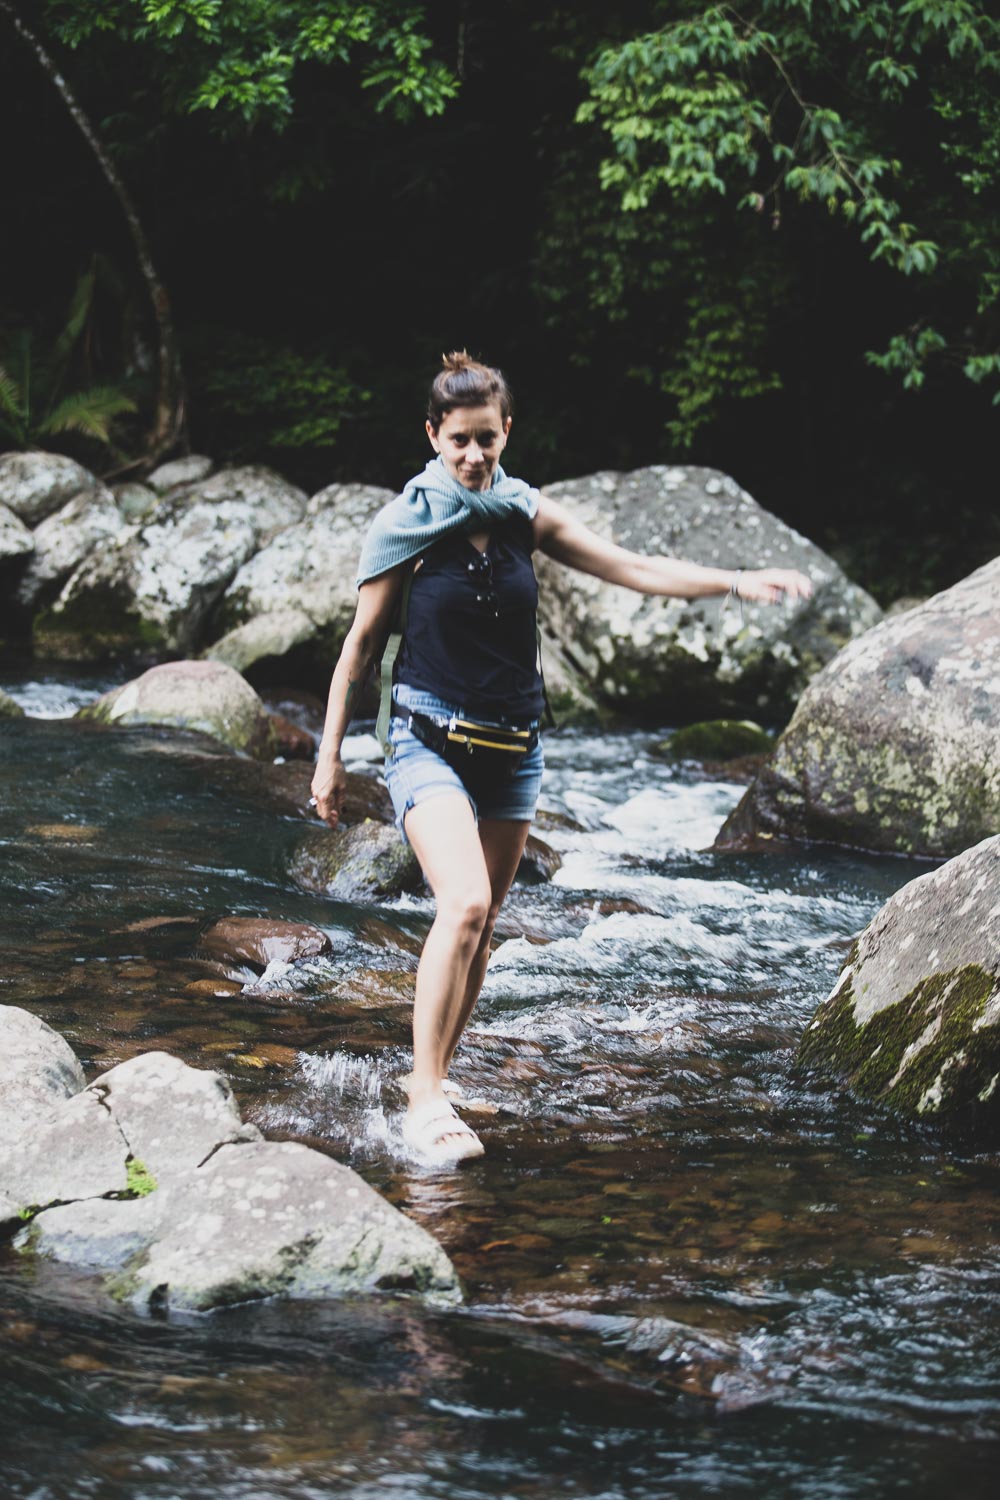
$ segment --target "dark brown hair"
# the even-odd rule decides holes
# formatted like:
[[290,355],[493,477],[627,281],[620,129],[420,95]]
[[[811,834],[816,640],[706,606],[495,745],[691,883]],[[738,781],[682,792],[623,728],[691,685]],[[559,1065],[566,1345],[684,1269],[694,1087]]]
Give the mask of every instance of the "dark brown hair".
[[429,395],[427,417],[433,431],[437,431],[445,417],[455,408],[480,406],[496,401],[499,405],[502,419],[505,423],[513,412],[512,394],[502,372],[473,359],[466,350],[443,354],[442,359],[443,367],[434,380]]

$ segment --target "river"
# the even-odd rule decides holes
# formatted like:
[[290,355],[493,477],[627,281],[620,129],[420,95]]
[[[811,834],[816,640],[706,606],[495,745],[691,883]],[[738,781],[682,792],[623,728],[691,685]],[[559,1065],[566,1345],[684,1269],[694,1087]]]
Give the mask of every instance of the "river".
[[[152,1046],[226,1073],[245,1113],[270,1135],[303,1140],[347,1162],[442,1241],[462,1276],[467,1298],[459,1310],[398,1298],[248,1305],[201,1318],[143,1319],[111,1302],[91,1277],[0,1248],[0,1483],[15,1500],[126,1496],[152,1500],[419,1497],[423,1500],[710,1497],[994,1496],[1000,1431],[998,1156],[949,1150],[934,1136],[822,1088],[794,1068],[796,1039],[834,981],[850,940],[890,894],[927,866],[819,849],[721,857],[708,847],[741,788],[702,780],[657,758],[650,733],[550,736],[543,799],[563,866],[551,884],[515,887],[481,1001],[453,1073],[472,1098],[487,1157],[452,1174],[416,1172],[402,1154],[397,1074],[407,1068],[407,988],[431,907],[422,896],[366,908],[322,901],[295,888],[284,871],[303,824],[216,778],[184,740],[150,731],[108,732],[65,717],[105,683],[16,674],[1,681],[38,719],[0,722],[0,899],[5,937],[0,1002],[30,1008],[70,1039],[90,1075]],[[292,997],[255,993],[252,973],[220,975],[195,946],[200,927],[226,913],[311,921],[331,935],[333,950]],[[371,739],[356,735],[348,754],[370,770]]]

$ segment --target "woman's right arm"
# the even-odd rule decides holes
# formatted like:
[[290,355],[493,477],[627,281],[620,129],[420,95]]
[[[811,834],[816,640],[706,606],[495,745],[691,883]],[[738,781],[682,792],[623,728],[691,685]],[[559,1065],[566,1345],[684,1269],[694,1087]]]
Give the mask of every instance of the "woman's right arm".
[[342,810],[346,788],[346,775],[341,757],[341,745],[357,703],[357,697],[388,637],[396,614],[404,572],[412,564],[402,564],[360,586],[355,618],[345,640],[332,678],[324,728],[311,787],[319,817],[335,828]]

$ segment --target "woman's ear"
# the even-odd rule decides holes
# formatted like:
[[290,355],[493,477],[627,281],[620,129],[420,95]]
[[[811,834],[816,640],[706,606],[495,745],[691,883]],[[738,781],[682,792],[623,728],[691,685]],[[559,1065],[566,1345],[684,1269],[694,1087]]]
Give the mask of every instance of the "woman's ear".
[[429,420],[425,421],[425,429],[429,440],[435,452],[440,452],[440,446],[436,432]]

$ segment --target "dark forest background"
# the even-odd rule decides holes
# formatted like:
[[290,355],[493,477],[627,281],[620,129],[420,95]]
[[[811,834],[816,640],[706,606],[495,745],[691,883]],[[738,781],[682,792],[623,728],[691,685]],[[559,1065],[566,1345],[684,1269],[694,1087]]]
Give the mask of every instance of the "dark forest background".
[[[0,115],[4,140],[0,312],[8,417],[0,448],[28,441],[73,452],[100,471],[139,476],[150,452],[161,352],[130,224],[98,158],[103,151],[129,197],[171,308],[184,393],[183,416],[157,455],[190,447],[221,460],[268,462],[312,491],[338,478],[397,486],[424,460],[423,401],[441,350],[464,346],[506,369],[518,403],[509,467],[536,483],[647,463],[693,462],[727,470],[763,504],[831,550],[881,601],[946,585],[1000,551],[995,450],[1000,339],[1000,30],[990,7],[954,0],[763,0],[745,9],[648,0],[567,8],[510,0],[423,5],[123,0],[0,0]],[[46,402],[97,388],[114,418],[102,443],[100,422],[41,433]],[[53,68],[89,122],[94,140],[84,139]],[[38,391],[26,418],[25,384]]]

